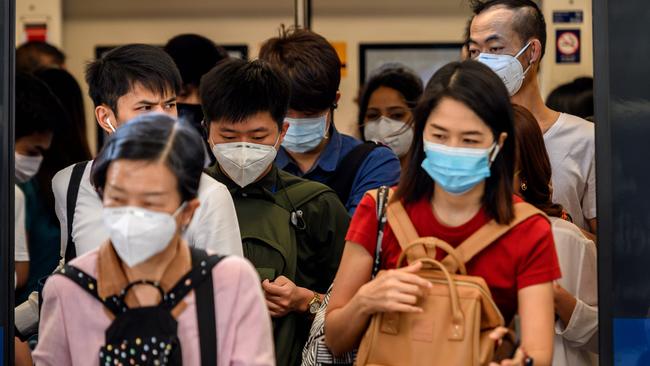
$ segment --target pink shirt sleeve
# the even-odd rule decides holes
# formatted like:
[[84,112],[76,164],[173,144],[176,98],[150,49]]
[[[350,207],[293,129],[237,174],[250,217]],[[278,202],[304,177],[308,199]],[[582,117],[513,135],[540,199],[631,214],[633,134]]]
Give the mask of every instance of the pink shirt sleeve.
[[[214,270],[214,280],[217,288],[216,299],[216,311],[219,327],[218,331],[219,345],[225,348],[226,352],[219,352],[221,364],[236,366],[275,366],[275,359],[271,319],[266,306],[257,272],[247,260],[233,256],[228,256]],[[226,320],[228,324],[223,324],[219,319]],[[226,360],[221,360],[221,356],[227,356]],[[222,301],[225,308],[219,306]],[[231,309],[227,309],[231,303]],[[222,329],[225,325],[226,329]]]
[[39,340],[37,349],[33,352],[33,358],[35,365],[50,365],[54,366],[61,365],[68,365],[72,364],[70,352],[68,344],[68,339],[63,312],[61,298],[56,283],[64,278],[57,276],[51,276],[48,280],[43,291],[43,301],[39,327]]

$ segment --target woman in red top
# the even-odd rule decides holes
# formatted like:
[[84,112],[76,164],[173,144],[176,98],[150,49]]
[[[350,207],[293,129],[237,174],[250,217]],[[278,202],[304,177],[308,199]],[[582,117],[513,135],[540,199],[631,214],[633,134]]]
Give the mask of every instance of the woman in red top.
[[[440,238],[455,247],[492,219],[502,224],[510,223],[514,217],[513,203],[521,200],[513,196],[513,174],[515,155],[513,136],[513,114],[507,90],[501,80],[484,65],[473,61],[449,63],[434,75],[415,111],[415,135],[395,198],[401,200],[419,235]],[[554,318],[552,281],[561,277],[549,221],[540,216],[534,216],[514,228],[467,263],[467,274],[484,277],[507,323],[517,312],[521,319],[521,347],[514,360],[505,360],[503,365],[523,365],[524,354],[532,357],[536,366],[551,364]],[[429,283],[415,274],[421,267],[420,261],[402,269],[390,270],[384,275],[371,280],[377,228],[375,199],[367,194],[359,204],[349,228],[346,245],[329,304],[325,327],[327,345],[336,354],[348,351],[357,346],[373,314],[383,312],[421,312],[416,303]],[[394,269],[401,250],[393,232],[387,224],[382,244],[381,269]]]

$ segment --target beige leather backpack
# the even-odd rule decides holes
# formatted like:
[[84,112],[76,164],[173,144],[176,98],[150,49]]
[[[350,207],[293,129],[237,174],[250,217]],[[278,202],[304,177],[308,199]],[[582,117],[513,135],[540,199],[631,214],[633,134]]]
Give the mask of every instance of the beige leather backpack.
[[[488,365],[494,356],[495,342],[489,339],[489,335],[494,328],[504,325],[504,319],[493,300],[484,278],[467,275],[464,264],[515,226],[534,215],[545,215],[528,203],[515,203],[515,219],[508,225],[500,225],[493,221],[486,224],[455,249],[445,242],[433,237],[419,237],[400,201],[389,202],[386,214],[388,221],[402,248],[397,267],[403,266],[405,259],[412,263],[420,259],[425,265],[418,275],[430,281],[434,285],[416,305],[424,309],[423,313],[379,313],[374,315],[359,347],[356,365],[389,366],[422,366],[426,365],[463,366]],[[441,262],[435,260],[435,250],[442,250],[449,255]]]

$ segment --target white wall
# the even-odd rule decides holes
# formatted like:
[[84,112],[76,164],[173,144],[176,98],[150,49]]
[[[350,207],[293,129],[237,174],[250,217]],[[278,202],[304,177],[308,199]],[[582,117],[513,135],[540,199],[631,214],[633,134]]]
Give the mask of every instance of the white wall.
[[[546,54],[542,64],[541,86],[542,90],[542,95],[544,98],[557,86],[571,81],[577,77],[584,76],[593,76],[593,56],[592,13],[592,0],[544,0],[542,4],[544,14],[547,24],[547,39]],[[556,64],[556,29],[580,29],[581,37],[581,62],[576,64]],[[553,11],[566,11],[568,10],[580,10],[584,12],[584,19],[582,24],[553,24]]]

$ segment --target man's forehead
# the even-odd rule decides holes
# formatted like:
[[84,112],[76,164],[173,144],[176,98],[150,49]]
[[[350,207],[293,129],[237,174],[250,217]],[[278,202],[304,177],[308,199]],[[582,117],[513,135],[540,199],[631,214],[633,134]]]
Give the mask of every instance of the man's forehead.
[[470,37],[472,41],[478,43],[485,42],[487,39],[496,37],[507,41],[517,39],[519,38],[513,29],[513,24],[515,20],[516,11],[502,6],[496,6],[484,11],[473,18],[470,29]]
[[140,82],[132,82],[132,85],[130,89],[123,97],[137,101],[141,100],[154,101],[160,102],[165,101],[176,98],[176,92],[168,85],[165,89],[164,95],[161,95],[160,90],[156,89],[152,89],[144,85]]

